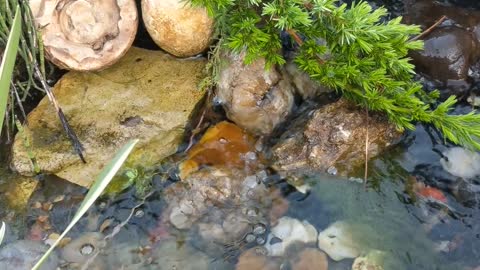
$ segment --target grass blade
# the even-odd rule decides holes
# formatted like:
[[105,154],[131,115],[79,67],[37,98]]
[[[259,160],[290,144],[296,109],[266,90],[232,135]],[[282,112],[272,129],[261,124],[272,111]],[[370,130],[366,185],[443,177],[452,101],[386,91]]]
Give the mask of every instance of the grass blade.
[[6,227],[4,222],[2,222],[2,224],[0,228],[0,246],[3,241],[3,240],[5,233],[5,229],[6,231],[5,227]]
[[6,47],[0,67],[0,135],[2,129],[6,111],[8,96],[10,88],[10,84],[15,64],[15,62],[19,45],[19,40],[21,32],[21,20],[20,9],[18,5],[17,5],[14,19]]
[[128,156],[133,149],[133,148],[138,141],[137,139],[131,141],[119,150],[116,155],[102,171],[90,189],[72,220],[65,230],[49,249],[47,251],[32,269],[33,270],[38,270],[43,263],[48,257],[53,250],[58,244],[87,211],[89,208],[102,193],[117,172],[120,168]]

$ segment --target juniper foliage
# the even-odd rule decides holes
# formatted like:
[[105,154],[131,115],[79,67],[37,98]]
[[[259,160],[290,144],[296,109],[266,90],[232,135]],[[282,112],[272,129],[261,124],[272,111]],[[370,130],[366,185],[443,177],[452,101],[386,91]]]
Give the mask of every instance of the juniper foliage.
[[225,46],[236,52],[246,51],[245,63],[250,63],[260,57],[265,57],[268,68],[273,65],[283,65],[286,61],[281,53],[282,45],[280,33],[288,33],[298,47],[297,53],[294,60],[298,67],[320,83],[342,93],[344,97],[369,110],[384,112],[399,130],[414,129],[417,121],[435,126],[451,142],[473,149],[480,150],[480,115],[473,112],[463,115],[453,115],[449,114],[457,100],[453,95],[441,104],[437,103],[438,91],[425,93],[419,83],[413,80],[414,68],[407,56],[408,51],[422,49],[423,41],[412,41],[411,37],[420,33],[419,26],[401,24],[401,17],[386,21],[386,8],[372,9],[368,3],[361,1],[348,7],[335,0],[188,0],[195,6],[203,6],[216,20],[216,30],[222,41],[216,46]]

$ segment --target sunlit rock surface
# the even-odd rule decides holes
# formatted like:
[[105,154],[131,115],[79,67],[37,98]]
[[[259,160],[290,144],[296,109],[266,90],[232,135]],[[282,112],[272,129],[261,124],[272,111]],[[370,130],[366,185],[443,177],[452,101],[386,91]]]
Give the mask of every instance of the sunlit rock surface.
[[345,100],[340,100],[315,110],[305,115],[301,115],[299,119],[304,119],[290,126],[273,148],[274,167],[281,172],[289,172],[293,170],[325,172],[330,168],[334,168],[340,175],[347,175],[364,163],[365,159],[365,142],[368,128],[368,154],[369,158],[376,156],[400,137],[400,133],[396,130],[394,126],[388,123],[386,118],[378,114],[370,113],[368,120],[368,126],[365,112]]
[[33,175],[33,168],[28,154],[32,154],[42,172],[55,174],[60,177],[83,186],[89,186],[105,165],[128,140],[135,138],[141,139],[127,162],[131,165],[145,165],[152,164],[175,152],[182,138],[185,127],[204,93],[197,89],[205,64],[205,59],[187,60],[181,61],[160,52],[133,48],[121,61],[109,69],[95,73],[68,72],[56,85],[53,90],[58,102],[79,138],[85,149],[86,164],[82,163],[74,151],[62,128],[54,109],[46,97],[39,104],[28,116],[29,127],[26,131],[26,135],[31,145],[30,149],[26,149],[23,136],[19,134],[15,138],[11,168],[21,174]]
[[267,70],[265,68],[265,59],[261,58],[248,65],[244,63],[245,51],[239,54],[233,53],[224,53],[225,63],[220,72],[217,93],[218,100],[223,106],[229,119],[252,133],[261,134],[270,134],[277,125],[284,121],[291,111],[294,103],[293,92],[293,88],[289,80],[288,76],[282,76],[275,66]]
[[142,0],[142,12],[143,20],[148,31],[153,40],[164,50],[178,57],[186,57],[198,54],[206,50],[210,44],[214,30],[214,21],[207,13],[207,9],[200,7],[192,7],[189,3],[179,0]]

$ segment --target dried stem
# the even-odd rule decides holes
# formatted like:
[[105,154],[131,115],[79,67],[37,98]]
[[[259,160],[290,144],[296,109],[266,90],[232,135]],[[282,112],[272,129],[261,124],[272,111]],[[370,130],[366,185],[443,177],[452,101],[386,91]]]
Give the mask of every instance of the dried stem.
[[409,40],[410,41],[415,41],[422,38],[426,35],[430,33],[432,31],[446,19],[447,19],[447,16],[443,15],[440,19],[427,29],[418,35]]

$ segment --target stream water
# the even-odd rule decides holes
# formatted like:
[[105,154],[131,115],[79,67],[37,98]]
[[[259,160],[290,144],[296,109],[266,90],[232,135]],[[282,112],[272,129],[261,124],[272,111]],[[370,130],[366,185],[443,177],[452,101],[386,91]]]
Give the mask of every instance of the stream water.
[[[443,169],[440,163],[441,154],[447,147],[433,130],[419,125],[416,131],[406,134],[401,143],[388,151],[383,155],[370,161],[368,170],[369,180],[367,187],[361,181],[344,179],[328,175],[310,175],[305,178],[311,189],[307,196],[283,181],[275,181],[275,176],[271,176],[274,185],[289,202],[288,210],[284,215],[310,222],[320,232],[332,223],[340,220],[351,223],[353,237],[365,253],[369,250],[381,250],[387,253],[384,269],[474,269],[480,261],[480,178],[465,180],[451,175]],[[238,255],[247,248],[252,248],[256,244],[242,244],[220,248],[209,248],[210,243],[198,243],[198,231],[168,229],[162,225],[162,214],[166,207],[163,192],[172,181],[162,179],[158,173],[153,179],[154,192],[144,201],[136,195],[133,187],[113,199],[106,197],[99,201],[95,205],[69,235],[74,239],[79,237],[81,243],[103,248],[102,252],[88,269],[118,269],[122,265],[128,269],[187,269],[201,269],[201,262],[209,265],[209,269],[235,269]],[[74,213],[85,189],[72,187],[64,181],[50,177],[39,180],[42,186],[32,197],[31,202],[46,200],[62,195],[67,196],[62,202],[55,204],[50,213],[50,223],[58,231],[63,230]],[[12,206],[6,207],[5,199],[12,201],[11,197],[1,196],[0,219],[10,221],[6,241],[7,245],[16,239],[32,237],[32,227],[41,210],[16,209]],[[409,180],[413,178],[443,191],[446,196],[446,203],[424,200],[409,193]],[[0,193],[10,192],[8,182],[19,180],[2,168],[0,176]],[[346,259],[339,262],[330,261],[329,269],[350,269],[352,260]],[[115,237],[105,241],[86,232],[103,230],[103,236],[114,233]],[[134,214],[118,233],[114,232],[113,227],[128,219],[130,213]],[[458,106],[457,111],[467,110],[467,107]],[[210,250],[207,256],[198,250]],[[77,269],[70,265],[63,269]],[[106,229],[101,229],[106,224],[112,224]],[[289,269],[288,265],[281,269]],[[140,204],[139,208],[131,209]]]

